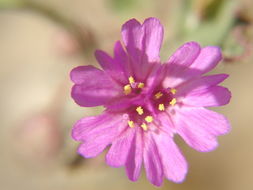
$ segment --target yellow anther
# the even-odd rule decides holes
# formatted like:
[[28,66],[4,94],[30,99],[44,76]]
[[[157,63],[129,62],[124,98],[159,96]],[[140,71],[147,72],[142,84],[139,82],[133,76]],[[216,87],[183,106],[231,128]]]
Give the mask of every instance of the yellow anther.
[[144,88],[144,83],[139,83],[138,86],[138,88]]
[[160,111],[164,111],[165,109],[164,104],[159,104],[158,108]]
[[130,84],[136,83],[135,82],[135,81],[133,77],[131,75],[128,79]]
[[131,88],[130,84],[126,85],[124,87],[124,93],[127,95],[131,93],[132,92],[132,88]]
[[172,94],[176,94],[177,90],[175,88],[171,88],[173,89],[170,89],[170,91]]
[[158,99],[163,96],[163,93],[161,92],[159,92],[155,94],[155,98]]
[[144,112],[142,107],[140,106],[136,108],[137,113],[140,115],[142,115]]
[[142,129],[146,131],[147,130],[147,126],[144,122],[143,124],[142,122],[141,127],[144,128]]
[[129,127],[133,128],[134,126],[134,122],[131,120],[129,120],[128,123]]
[[146,116],[145,119],[146,122],[151,123],[153,121],[153,117],[151,116]]
[[175,105],[177,101],[176,102],[176,98],[174,98],[170,101],[170,105],[174,106]]

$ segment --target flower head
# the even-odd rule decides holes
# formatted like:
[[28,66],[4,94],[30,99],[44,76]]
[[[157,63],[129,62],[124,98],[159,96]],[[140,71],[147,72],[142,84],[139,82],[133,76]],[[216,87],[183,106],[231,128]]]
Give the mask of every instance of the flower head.
[[222,115],[204,108],[224,105],[229,102],[231,95],[228,89],[217,85],[229,76],[222,74],[202,76],[214,68],[222,58],[220,48],[210,46],[202,48],[195,42],[189,42],[180,47],[165,63],[161,63],[159,53],[163,38],[163,28],[158,19],[152,18],[147,18],[142,25],[135,19],[130,20],[123,25],[122,30],[123,45],[118,41],[115,45],[113,58],[103,51],[97,50],[95,55],[102,69],[91,66],[80,66],[72,70],[71,78],[74,83],[72,90],[72,97],[79,106],[90,107],[102,105],[106,108],[102,115],[82,118],[73,126],[72,137],[76,140],[82,142],[77,151],[86,158],[94,157],[101,153],[107,146],[111,145],[106,157],[107,164],[113,167],[125,166],[127,174],[130,180],[134,181],[138,179],[142,165],[144,165],[149,182],[157,186],[161,185],[164,177],[175,182],[182,182],[187,172],[187,164],[184,157],[173,140],[175,134],[180,135],[188,145],[197,150],[205,152],[213,150],[217,147],[217,136],[225,134],[229,131],[229,124],[226,118]]

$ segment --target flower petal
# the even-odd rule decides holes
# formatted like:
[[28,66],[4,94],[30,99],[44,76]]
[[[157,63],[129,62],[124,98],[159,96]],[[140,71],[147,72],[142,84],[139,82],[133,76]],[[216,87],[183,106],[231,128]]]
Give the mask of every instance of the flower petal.
[[125,74],[127,79],[128,79],[128,77],[132,75],[130,70],[129,60],[128,56],[123,47],[120,41],[118,41],[115,43],[114,50],[114,60],[119,67]]
[[145,170],[146,168],[146,175],[149,181],[153,184],[160,187],[163,181],[163,168],[159,154],[158,148],[152,136],[151,137],[151,133],[145,133],[145,143],[143,155]]
[[87,117],[80,120],[74,125],[72,132],[72,136],[75,140],[84,142],[79,146],[78,152],[82,155],[87,158],[94,157],[101,153],[107,145],[111,144],[114,139],[120,135],[122,131],[124,131],[127,125],[127,121],[124,117],[123,115],[119,115],[104,113],[104,114],[97,116],[91,117]]
[[201,72],[201,74],[203,74],[210,71],[211,70],[217,65],[220,60],[221,62],[222,56],[221,49],[218,47],[212,46],[209,46],[202,48],[200,53],[196,60],[194,62],[190,67],[189,72],[186,73],[188,74],[192,74],[190,75],[195,76],[195,73],[192,73],[191,70],[196,70]]
[[204,152],[211,151],[217,147],[218,145],[217,141],[216,136],[221,135],[228,133],[230,129],[230,125],[227,119],[222,115],[212,111],[202,108],[185,108],[183,109],[178,109],[173,117],[175,125],[177,129],[178,134],[185,140],[188,145],[197,150]]
[[76,122],[72,130],[72,138],[76,140],[77,141],[86,141],[94,138],[94,136],[100,136],[106,132],[112,130],[114,131],[112,132],[118,133],[122,131],[121,127],[123,126],[123,128],[127,125],[127,121],[128,117],[127,117],[123,114],[114,114],[106,112],[102,114],[97,116],[92,116],[83,118]]
[[215,86],[224,80],[229,76],[225,74],[216,74],[218,75],[213,75],[196,78],[193,79],[184,83],[178,87],[177,88],[176,98],[184,97],[182,102],[186,105],[199,107],[210,106],[220,106],[228,103],[231,97],[231,93],[226,88],[218,86]]
[[158,134],[154,132],[154,138],[156,142],[159,152],[160,157],[162,162],[164,174],[166,178],[174,182],[179,183],[183,181],[184,180],[187,173],[188,168],[187,163],[184,157],[181,152],[178,148],[176,144],[174,143],[173,138],[170,134],[166,134],[166,133],[162,131]]
[[159,55],[162,42],[163,38],[163,27],[158,19],[154,18],[149,18],[144,21],[143,25],[141,25],[138,21],[134,19],[130,20],[123,25],[122,30],[122,36],[124,44],[125,44],[129,54],[134,58],[137,62],[141,60],[141,56],[144,54],[148,57],[148,61],[151,62],[159,61],[160,59]]
[[183,81],[184,81],[186,76],[182,75],[189,67],[195,60],[198,56],[201,50],[201,49],[200,45],[196,42],[188,42],[184,44],[169,58],[169,59],[166,63],[167,69],[166,67],[167,72],[167,76],[164,81],[163,84],[166,88],[170,87],[174,87]]
[[189,93],[184,97],[183,102],[184,105],[198,107],[211,107],[220,106],[228,104],[231,98],[231,92],[226,88],[219,86],[214,86],[212,87],[194,90]]
[[[174,58],[173,59],[174,55],[170,59],[167,64],[168,66],[167,70],[168,70],[167,78],[165,80],[163,84],[166,87],[175,87],[190,79],[194,77],[197,77],[209,71],[215,67],[222,58],[221,52],[220,48],[212,46],[208,46],[201,49],[202,50],[199,49],[197,44],[192,42],[190,43],[194,43],[190,47],[194,49],[189,49],[186,53],[183,51],[180,52],[180,49],[176,52],[178,59]],[[179,64],[178,65],[177,60],[179,60],[183,63],[186,63],[184,64]],[[192,52],[192,54],[187,54],[187,53]],[[182,48],[184,51],[184,45]],[[175,64],[170,64],[172,63],[177,63]],[[176,61],[173,60],[175,59]]]
[[107,73],[115,80],[122,83],[126,83],[128,82],[127,62],[127,56],[121,46],[120,42],[117,42],[115,45],[115,51],[116,57],[114,58],[110,57],[108,54],[101,50],[97,50],[95,53],[95,56],[97,60],[106,73]]
[[184,44],[178,49],[176,51],[169,59],[167,62],[167,64],[172,65],[181,65],[181,67],[177,67],[173,68],[173,72],[178,73],[176,72],[180,72],[183,70],[187,69],[194,61],[198,56],[200,52],[201,48],[199,44],[196,42],[188,42]]
[[158,19],[152,18],[148,18],[150,19],[146,19],[142,25],[135,19],[130,20],[123,25],[122,30],[122,38],[125,45],[128,53],[130,57],[130,63],[132,70],[132,72],[137,79],[138,80],[143,81],[146,77],[150,70],[153,64],[151,64],[160,60],[159,53],[163,38],[163,27]]
[[136,128],[135,132],[134,139],[132,142],[131,147],[129,151],[128,157],[125,165],[126,169],[126,173],[129,179],[133,181],[137,181],[140,175],[142,163],[143,153],[143,140],[141,134],[141,130],[140,128]]
[[217,74],[215,75],[203,76],[195,78],[191,80],[187,81],[179,86],[177,87],[177,91],[176,95],[179,96],[185,95],[190,92],[194,90],[204,89],[208,88],[212,86],[215,86],[224,81],[229,75],[225,74]]
[[74,68],[71,72],[71,78],[72,80],[75,84],[72,89],[71,95],[75,102],[81,106],[89,107],[94,106],[103,105],[110,101],[113,98],[117,96],[121,93],[123,93],[121,87],[117,84],[109,77],[102,71],[92,66],[80,66],[76,68]]
[[151,62],[155,62],[160,61],[160,56],[159,56],[162,43],[163,39],[163,35],[164,31],[163,32],[163,27],[158,19],[154,18],[149,18],[144,21],[143,26],[145,35],[143,39],[143,46],[145,53],[148,57],[148,61]]
[[140,23],[135,19],[132,19],[128,21],[122,26],[122,39],[125,45],[128,52],[131,56],[132,58],[136,60],[136,62],[140,61],[140,52],[142,49],[142,42],[144,34],[143,30]]
[[131,147],[134,140],[135,130],[133,129],[128,129],[127,132],[124,133],[113,142],[111,147],[106,156],[106,160],[107,164],[113,167],[119,167],[125,165]]

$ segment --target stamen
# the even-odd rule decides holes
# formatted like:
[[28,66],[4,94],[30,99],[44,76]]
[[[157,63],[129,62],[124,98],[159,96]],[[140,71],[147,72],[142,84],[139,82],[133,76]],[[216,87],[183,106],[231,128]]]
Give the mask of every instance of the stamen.
[[177,90],[175,88],[171,88],[173,89],[170,89],[170,91],[173,95],[176,94]]
[[142,123],[141,126],[145,132],[147,129],[147,125],[144,123]]
[[159,104],[158,108],[160,111],[164,111],[165,109],[164,104]]
[[138,86],[138,88],[144,88],[144,83],[139,83]]
[[135,82],[135,81],[133,77],[131,75],[128,79],[130,84],[136,83]]
[[151,123],[153,121],[153,117],[151,116],[146,116],[145,118],[146,122]]
[[170,105],[174,106],[175,105],[177,101],[176,102],[176,98],[174,98],[170,101]]
[[128,123],[129,127],[133,128],[134,126],[134,122],[131,120],[129,120]]
[[132,88],[131,88],[130,84],[126,85],[124,87],[124,93],[127,95],[131,93],[132,92]]
[[140,115],[142,115],[144,112],[142,107],[140,106],[136,108],[137,113]]
[[155,94],[155,98],[158,99],[163,96],[163,93],[161,92],[159,92]]

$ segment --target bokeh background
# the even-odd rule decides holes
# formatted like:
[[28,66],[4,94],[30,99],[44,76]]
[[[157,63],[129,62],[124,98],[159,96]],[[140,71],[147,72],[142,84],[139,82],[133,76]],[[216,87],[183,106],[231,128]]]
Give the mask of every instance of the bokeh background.
[[221,64],[212,73],[227,73],[231,75],[224,83],[232,92],[233,96],[230,104],[224,107],[215,109],[228,117],[232,125],[232,130],[230,134],[219,138],[220,147],[211,153],[199,153],[186,146],[180,138],[176,139],[188,160],[190,167],[188,175],[184,183],[176,184],[165,180],[161,189],[186,190],[253,190],[253,129],[252,104],[253,62],[252,50],[253,40],[253,0],[247,0],[74,0],[0,0],[0,124],[0,190],[93,190],[108,189],[112,190],[141,189],[151,190],[156,188],[147,181],[144,172],[138,182],[134,183],[129,181],[126,176],[123,168],[117,169],[108,167],[104,162],[104,154],[94,159],[83,159],[77,155],[76,150],[78,143],[73,141],[70,136],[71,128],[74,122],[84,116],[98,114],[103,108],[82,108],[76,105],[70,98],[70,90],[69,71],[75,66],[88,64],[97,65],[93,55],[94,49],[101,49],[112,52],[114,42],[120,38],[120,27],[127,20],[134,17],[142,21],[147,17],[153,16],[159,18],[165,27],[165,35],[164,44],[161,54],[164,61],[182,42],[195,40],[204,45],[219,45],[223,50],[224,58]]

